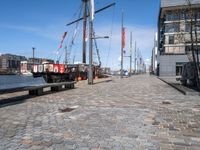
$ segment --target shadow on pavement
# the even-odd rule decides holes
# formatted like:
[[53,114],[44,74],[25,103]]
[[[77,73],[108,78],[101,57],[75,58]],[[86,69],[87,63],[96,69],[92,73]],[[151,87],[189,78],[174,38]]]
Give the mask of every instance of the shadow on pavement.
[[[0,99],[0,108],[9,106],[14,105],[20,104],[25,102],[29,99],[42,96],[46,95],[51,94],[57,93],[65,91],[71,90],[73,89],[62,89],[64,90],[56,91],[46,91],[42,93],[43,94],[37,96],[33,95],[26,94],[18,96],[8,97],[10,98],[4,98]],[[76,89],[76,87],[73,88]]]
[[110,80],[106,80],[93,83],[95,85],[96,84],[103,83],[107,83],[113,81],[112,79],[108,79]]

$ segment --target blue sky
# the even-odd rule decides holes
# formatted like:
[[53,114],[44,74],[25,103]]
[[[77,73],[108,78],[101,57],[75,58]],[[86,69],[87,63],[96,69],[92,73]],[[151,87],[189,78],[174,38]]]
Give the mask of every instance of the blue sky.
[[[0,53],[9,53],[28,56],[26,57],[31,57],[32,53],[32,46],[36,47],[36,57],[42,57],[56,59],[61,55],[61,61],[64,57],[64,50],[60,49],[57,55],[57,52],[62,36],[65,31],[69,31],[63,45],[69,46],[74,30],[75,26],[66,27],[66,23],[70,22],[78,17],[78,11],[81,4],[81,0],[0,0]],[[151,56],[151,52],[153,45],[154,32],[156,32],[156,28],[159,6],[159,0],[95,0],[95,8],[96,10],[115,1],[117,6],[108,9],[96,15],[94,21],[94,28],[97,35],[102,36],[108,35],[111,39],[101,39],[97,41],[103,66],[109,66],[113,68],[119,68],[119,60],[121,45],[120,39],[121,37],[121,12],[124,11],[124,25],[126,29],[126,45],[125,49],[128,56],[129,52],[129,34],[131,30],[133,34],[133,40],[136,41],[144,59],[148,60]],[[82,22],[79,22],[78,30],[75,42],[71,50],[71,61],[74,57],[76,62],[81,62],[82,56]],[[128,69],[128,58],[125,58],[125,63],[124,67]],[[93,60],[96,60],[95,55]]]

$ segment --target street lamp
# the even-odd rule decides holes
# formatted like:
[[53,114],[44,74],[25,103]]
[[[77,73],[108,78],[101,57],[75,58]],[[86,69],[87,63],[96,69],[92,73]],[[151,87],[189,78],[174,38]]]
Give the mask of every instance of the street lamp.
[[110,37],[108,36],[99,36],[95,37],[92,37],[92,39],[108,39]]
[[34,62],[35,56],[35,47],[32,47],[33,59],[33,65],[35,65],[35,60]]
[[[108,36],[95,36],[94,32],[92,37],[92,34],[90,34],[90,44],[89,59],[89,63],[88,78],[88,84],[91,84],[89,85],[93,84],[93,78],[92,63],[92,40],[94,39],[96,47],[97,47],[96,43],[96,39],[106,39],[110,37]],[[91,32],[92,30],[92,28],[90,27]]]

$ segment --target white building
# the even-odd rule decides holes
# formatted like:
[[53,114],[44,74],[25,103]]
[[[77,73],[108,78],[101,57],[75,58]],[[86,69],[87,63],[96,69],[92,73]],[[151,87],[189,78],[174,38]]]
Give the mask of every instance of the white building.
[[[181,75],[182,71],[182,66],[189,61],[188,57],[189,59],[188,53],[191,52],[191,43],[193,43],[191,39],[191,33],[192,33],[194,37],[194,31],[190,32],[191,23],[191,19],[195,20],[194,16],[196,16],[197,21],[200,25],[200,0],[190,0],[191,4],[191,8],[188,4],[188,0],[161,0],[160,10],[158,24],[158,44],[159,58],[158,67],[160,68],[157,68],[160,76],[177,76]],[[199,26],[197,29],[196,27],[197,33],[197,37],[199,37],[200,30]],[[195,50],[199,50],[200,46],[195,46]],[[196,15],[191,16],[191,12]],[[200,42],[198,38],[198,45],[200,45]]]

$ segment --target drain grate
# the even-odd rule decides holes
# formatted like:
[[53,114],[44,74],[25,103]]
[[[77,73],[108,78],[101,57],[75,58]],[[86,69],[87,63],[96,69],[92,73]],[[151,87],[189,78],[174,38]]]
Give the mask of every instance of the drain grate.
[[70,112],[74,110],[76,108],[65,108],[63,109],[59,109],[59,111],[63,113],[66,112]]
[[155,121],[151,124],[154,125],[159,125],[161,123],[159,121],[153,120]]
[[171,102],[167,101],[163,101],[162,104],[171,104]]

